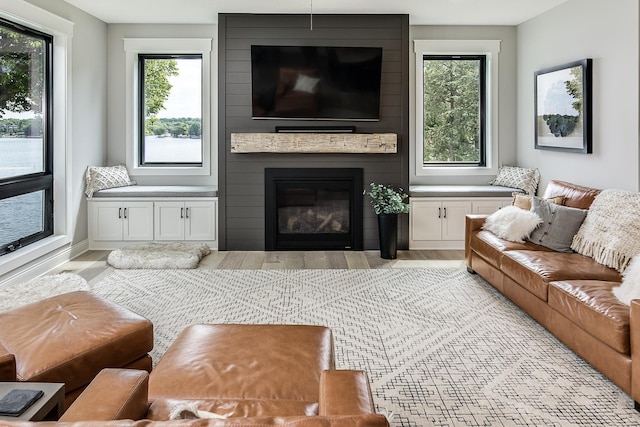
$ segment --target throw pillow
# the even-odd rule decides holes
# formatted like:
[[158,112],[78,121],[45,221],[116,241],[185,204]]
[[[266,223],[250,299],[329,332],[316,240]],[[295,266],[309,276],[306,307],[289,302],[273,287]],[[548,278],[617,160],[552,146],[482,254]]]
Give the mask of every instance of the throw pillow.
[[547,247],[558,252],[562,252],[569,253],[573,252],[571,246],[574,236],[578,231],[584,220],[587,214],[586,210],[568,207],[553,203],[545,199],[533,197],[531,211],[537,214],[542,220],[541,224],[532,232],[528,240],[539,245]]
[[591,257],[598,262],[616,270],[623,272],[633,257],[640,253],[640,194],[635,192],[613,189],[608,189],[601,192],[596,196],[588,211],[586,218],[573,240],[571,247],[575,251],[583,255]]
[[538,169],[524,168],[509,166],[502,166],[499,170],[498,175],[489,183],[492,185],[496,185],[522,189],[526,194],[535,195],[536,193],[540,178],[540,174]]
[[92,197],[93,193],[103,189],[127,186],[135,185],[136,183],[130,179],[129,175],[125,166],[120,164],[119,166],[107,167],[99,167],[89,166],[86,171],[85,178],[85,193],[88,197]]
[[506,206],[487,217],[483,225],[483,229],[490,231],[498,237],[514,242],[523,243],[525,238],[539,225],[542,220],[533,212],[524,210],[514,206]]
[[[520,193],[515,193],[511,193],[514,198],[511,204],[525,210],[531,210],[532,200],[532,196]],[[564,203],[565,196],[558,196],[546,199],[550,202],[560,205]]]
[[629,265],[623,274],[623,281],[621,285],[613,288],[614,295],[622,302],[627,305],[630,305],[631,300],[636,299],[640,299],[640,256],[636,255],[631,261]]

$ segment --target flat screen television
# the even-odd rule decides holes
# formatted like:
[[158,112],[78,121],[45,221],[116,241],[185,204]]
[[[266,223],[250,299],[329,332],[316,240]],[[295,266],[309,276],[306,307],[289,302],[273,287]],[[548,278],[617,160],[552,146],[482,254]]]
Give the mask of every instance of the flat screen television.
[[277,46],[251,45],[252,119],[343,120],[374,121],[379,120],[381,71],[382,63],[382,48],[374,47],[328,47],[306,46]]

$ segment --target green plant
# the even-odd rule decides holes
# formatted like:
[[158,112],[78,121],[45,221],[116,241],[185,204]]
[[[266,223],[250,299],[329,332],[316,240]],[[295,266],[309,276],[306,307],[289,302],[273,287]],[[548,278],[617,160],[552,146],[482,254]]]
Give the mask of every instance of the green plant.
[[364,194],[369,196],[371,199],[371,204],[376,214],[382,214],[380,213],[391,214],[408,213],[410,208],[409,203],[404,202],[409,196],[400,188],[397,190],[389,185],[370,183],[370,191],[364,191]]

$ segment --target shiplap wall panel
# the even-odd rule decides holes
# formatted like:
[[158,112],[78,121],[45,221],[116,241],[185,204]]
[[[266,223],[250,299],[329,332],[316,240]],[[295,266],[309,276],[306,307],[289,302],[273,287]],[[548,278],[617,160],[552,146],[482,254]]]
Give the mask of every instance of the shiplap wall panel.
[[[219,177],[220,233],[220,249],[233,250],[264,250],[264,169],[268,167],[356,167],[363,168],[365,188],[373,181],[407,187],[408,180],[408,62],[409,48],[407,15],[314,15],[312,31],[309,27],[309,15],[220,14],[219,19],[219,83],[218,126],[220,173]],[[250,48],[252,44],[272,45],[346,46],[383,47],[380,121],[372,122],[286,120],[251,120],[251,77]],[[375,133],[396,133],[398,137],[398,154],[332,154],[230,153],[230,134],[245,132],[273,132],[276,126],[339,126],[355,125],[360,132]],[[377,222],[368,200],[364,197],[364,249],[376,249],[378,244]],[[408,248],[408,219],[405,214],[401,221],[399,248]]]

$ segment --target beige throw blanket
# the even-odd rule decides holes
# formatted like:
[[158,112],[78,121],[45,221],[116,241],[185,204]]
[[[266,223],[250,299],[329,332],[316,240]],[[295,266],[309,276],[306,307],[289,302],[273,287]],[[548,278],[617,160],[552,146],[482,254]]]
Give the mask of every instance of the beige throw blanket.
[[634,255],[640,253],[640,193],[613,189],[611,190],[603,190],[595,199],[590,208],[585,220],[573,240],[571,248],[580,254],[594,258],[598,262],[621,272],[625,270]]

